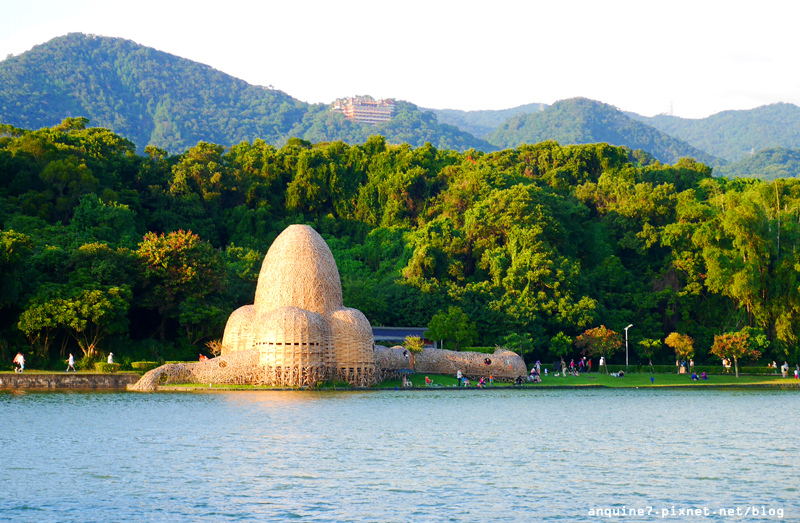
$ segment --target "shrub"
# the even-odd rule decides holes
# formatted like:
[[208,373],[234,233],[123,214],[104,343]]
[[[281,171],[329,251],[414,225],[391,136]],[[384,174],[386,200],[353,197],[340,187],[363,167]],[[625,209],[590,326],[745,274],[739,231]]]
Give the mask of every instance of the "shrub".
[[104,362],[96,362],[94,366],[95,371],[105,373],[113,373],[118,371],[120,367],[120,363],[111,363],[111,364]]
[[161,365],[157,362],[151,361],[138,361],[136,362],[132,362],[131,366],[135,371],[144,373],[156,368]]

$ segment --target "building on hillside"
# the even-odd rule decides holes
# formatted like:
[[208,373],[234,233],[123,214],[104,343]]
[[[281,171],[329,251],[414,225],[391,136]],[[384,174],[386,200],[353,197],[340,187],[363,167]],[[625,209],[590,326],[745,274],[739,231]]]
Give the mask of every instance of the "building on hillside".
[[363,123],[373,125],[381,123],[388,122],[394,114],[395,108],[395,104],[393,100],[389,99],[376,100],[369,96],[357,96],[359,97],[342,98],[335,101],[331,110],[335,112],[341,112],[348,119],[359,123]]

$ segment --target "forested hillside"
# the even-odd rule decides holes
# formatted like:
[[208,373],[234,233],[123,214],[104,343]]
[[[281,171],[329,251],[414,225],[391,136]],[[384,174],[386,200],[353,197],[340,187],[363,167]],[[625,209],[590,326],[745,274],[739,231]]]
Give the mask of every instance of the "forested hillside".
[[520,115],[512,118],[495,130],[488,138],[489,142],[500,148],[515,147],[524,143],[535,143],[545,140],[554,140],[564,144],[584,144],[602,142],[646,151],[663,163],[673,163],[682,157],[690,157],[713,166],[724,164],[725,162],[647,125],[633,119],[619,110],[609,105],[584,98],[574,98],[557,102],[541,112]]
[[[69,350],[89,361],[111,348],[121,358],[196,358],[208,341],[219,338],[229,312],[252,300],[259,266],[272,240],[290,223],[309,223],[327,239],[340,269],[346,304],[362,310],[375,325],[427,325],[435,314],[465,313],[475,326],[474,345],[503,344],[538,360],[549,356],[550,339],[562,332],[569,337],[601,324],[620,332],[630,322],[631,361],[635,362],[640,340],[662,340],[673,331],[694,337],[697,362],[707,361],[714,334],[744,330],[769,360],[796,356],[800,315],[799,241],[800,183],[792,179],[773,183],[710,177],[710,168],[687,159],[672,165],[633,163],[628,149],[601,144],[561,146],[551,141],[486,154],[473,150],[463,153],[431,147],[390,146],[378,135],[357,146],[339,142],[316,144],[292,138],[280,149],[258,139],[227,148],[204,141],[175,156],[151,146],[139,157],[130,141],[103,128],[87,128],[85,119],[71,119],[51,128],[32,131],[3,126],[0,130],[0,361],[9,363],[13,351],[24,347],[33,367],[60,361]],[[656,342],[656,363],[674,361],[672,352]]]
[[702,119],[688,119],[664,115],[649,117],[634,115],[632,117],[688,143],[695,147],[729,162],[736,162],[755,152],[765,149],[783,148],[796,149],[800,148],[800,107],[786,103],[777,103],[750,110],[732,111],[724,111]]
[[757,178],[765,180],[775,180],[781,178],[797,178],[800,174],[800,150],[776,148],[763,150],[753,155],[749,155],[735,163],[722,167],[715,171],[716,175],[732,178],[739,177]]
[[470,133],[477,137],[486,138],[507,120],[517,115],[538,112],[546,108],[547,104],[532,103],[503,110],[481,110],[467,111],[451,109],[431,109],[440,123],[452,125]]
[[308,105],[280,91],[252,85],[204,65],[125,40],[74,33],[50,41],[16,57],[8,57],[0,63],[0,123],[27,128],[37,128],[56,125],[66,117],[88,117],[95,124],[126,136],[142,151],[149,144],[177,154],[203,140],[228,146],[260,138],[271,145],[282,146],[291,137],[320,141],[344,140],[350,143],[364,143],[371,134],[381,133],[391,143],[408,143],[417,147],[429,142],[438,147],[465,150],[469,148],[494,149],[490,144],[452,126],[440,125],[432,113],[418,110],[414,104],[398,102],[397,116],[390,122],[374,127],[350,122],[340,114],[332,114],[325,105]]

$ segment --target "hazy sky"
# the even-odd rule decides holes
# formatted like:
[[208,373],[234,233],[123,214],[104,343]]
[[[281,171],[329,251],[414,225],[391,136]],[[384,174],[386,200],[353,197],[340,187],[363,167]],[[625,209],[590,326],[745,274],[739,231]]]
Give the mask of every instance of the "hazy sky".
[[468,1],[406,0],[402,2],[346,0],[183,2],[141,0],[126,2],[83,0],[2,0],[0,23],[0,57],[23,52],[56,36],[75,31],[123,38],[208,65],[253,84],[270,85],[306,102],[331,102],[338,97],[362,94],[407,100],[425,108],[500,109],[535,102],[552,103],[560,99],[583,96],[648,116],[672,110],[676,116],[699,118],[727,109],[746,109],[782,101],[800,105],[799,31],[800,1],[768,0],[753,2],[700,0],[660,2],[641,0]]

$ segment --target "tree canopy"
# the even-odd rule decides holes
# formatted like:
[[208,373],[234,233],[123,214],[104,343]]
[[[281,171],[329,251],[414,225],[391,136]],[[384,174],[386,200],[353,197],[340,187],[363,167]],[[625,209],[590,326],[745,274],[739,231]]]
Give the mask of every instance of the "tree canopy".
[[[0,130],[0,349],[35,345],[33,366],[60,358],[60,352],[85,347],[100,353],[115,344],[115,354],[150,357],[197,357],[208,341],[220,338],[226,317],[236,308],[252,301],[261,261],[275,237],[290,223],[312,224],[329,243],[340,271],[345,303],[364,312],[373,325],[429,326],[435,333],[438,320],[457,316],[469,337],[449,338],[453,347],[507,345],[533,360],[545,358],[555,336],[573,339],[599,323],[616,332],[635,322],[629,343],[664,339],[673,331],[692,336],[697,361],[710,361],[714,335],[748,328],[765,358],[796,358],[800,309],[800,186],[796,181],[713,178],[709,167],[688,157],[668,166],[626,149],[603,143],[565,146],[549,141],[491,153],[391,144],[378,134],[359,144],[291,139],[279,148],[257,138],[229,147],[203,141],[176,154],[151,146],[138,156],[130,140],[74,117],[59,124],[34,131],[5,125]],[[669,355],[655,352],[654,363],[664,362]]]

